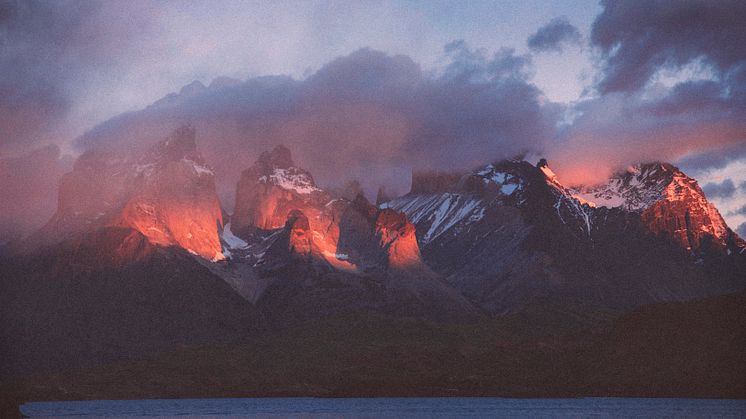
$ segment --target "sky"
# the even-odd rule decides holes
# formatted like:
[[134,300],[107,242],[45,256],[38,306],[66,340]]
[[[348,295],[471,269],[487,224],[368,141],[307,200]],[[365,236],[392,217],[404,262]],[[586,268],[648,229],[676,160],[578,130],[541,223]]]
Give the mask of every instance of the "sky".
[[[664,160],[673,162],[696,178],[733,228],[746,233],[746,19],[746,2],[712,0],[599,2],[595,1],[270,1],[32,1],[0,0],[0,198],[0,225],[24,213],[30,226],[48,217],[54,209],[56,182],[75,156],[90,148],[137,149],[167,135],[178,124],[188,122],[197,126],[199,146],[217,172],[221,198],[230,209],[231,194],[240,173],[262,151],[282,142],[290,147],[299,163],[307,167],[322,185],[333,185],[356,177],[371,194],[382,184],[395,193],[404,193],[412,169],[461,170],[515,155],[545,156],[566,184],[599,182],[614,171],[641,161]],[[18,182],[32,186],[34,193],[24,193]]]

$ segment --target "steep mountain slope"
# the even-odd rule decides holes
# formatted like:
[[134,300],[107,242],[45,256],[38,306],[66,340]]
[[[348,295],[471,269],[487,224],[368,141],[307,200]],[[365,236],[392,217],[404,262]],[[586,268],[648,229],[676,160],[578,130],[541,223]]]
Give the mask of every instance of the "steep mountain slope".
[[232,231],[239,236],[247,237],[258,229],[269,230],[284,227],[289,211],[296,210],[307,212],[316,211],[330,200],[329,195],[317,187],[310,173],[294,165],[290,150],[283,146],[278,146],[270,152],[263,152],[253,166],[243,171],[236,189],[236,201],[232,219]]
[[138,161],[135,178],[132,183],[128,199],[115,222],[116,225],[131,227],[145,235],[152,243],[166,246],[175,245],[206,259],[219,260],[223,258],[221,246],[218,235],[218,229],[223,225],[221,208],[216,194],[214,174],[206,164],[196,148],[194,128],[183,127],[176,131],[172,137],[157,145],[145,156]]
[[229,260],[225,264],[207,264],[212,271],[226,279],[241,295],[265,309],[270,317],[277,315],[285,318],[315,316],[341,311],[366,309],[443,319],[476,315],[476,310],[459,293],[451,288],[422,262],[414,227],[402,213],[389,209],[379,209],[372,205],[360,194],[352,200],[336,198],[316,186],[310,173],[294,165],[289,150],[279,145],[273,151],[263,153],[255,164],[244,172],[238,184],[236,206],[231,222],[223,232],[223,241]]
[[[741,366],[743,294],[695,302],[687,301],[746,289],[746,254],[743,241],[730,231],[694,181],[668,164],[644,165],[595,188],[566,189],[544,161],[535,166],[524,161],[500,161],[470,173],[414,173],[411,193],[375,206],[360,194],[343,198],[319,188],[310,173],[296,166],[284,146],[263,154],[240,178],[234,215],[225,226],[214,188],[214,177],[196,150],[194,130],[184,127],[143,155],[115,156],[99,150],[82,155],[60,185],[59,208],[52,220],[27,245],[26,252],[0,261],[0,391],[23,381],[27,394],[64,397],[212,394],[216,395],[480,395],[523,396],[599,395],[743,397]],[[665,302],[628,314],[643,304]]]
[[673,241],[682,247],[695,253],[709,246],[713,246],[724,250],[741,251],[746,245],[727,225],[715,206],[708,201],[697,182],[672,165],[664,163],[649,163],[635,166],[616,174],[605,184],[592,187],[580,188],[578,195],[594,205],[621,209],[632,212],[639,213],[643,223],[649,231],[663,236]]
[[57,211],[47,225],[29,239],[25,247],[30,250],[40,245],[53,243],[107,226],[130,227],[140,232],[152,243],[165,246],[178,246],[209,260],[219,260],[223,258],[217,230],[222,226],[222,215],[215,189],[214,176],[197,150],[194,129],[184,126],[175,131],[171,137],[159,143],[143,155],[118,156],[102,151],[89,151],[77,159],[71,172],[64,175],[60,183]]
[[238,295],[221,279],[199,264],[196,258],[184,251],[173,247],[165,248],[154,245],[141,233],[131,228],[106,227],[39,250],[32,254],[0,260],[0,356],[0,379],[50,370],[57,371],[167,351],[184,344],[228,342],[240,340],[261,326],[254,307]]
[[[653,212],[673,201],[679,212],[659,212],[653,223],[649,217],[650,212],[601,207],[562,185],[544,160],[535,167],[523,161],[503,161],[464,175],[426,174],[413,175],[412,192],[383,205],[406,213],[416,226],[425,262],[471,299],[492,312],[512,311],[536,298],[546,297],[590,301],[602,306],[627,307],[655,301],[685,300],[736,290],[746,285],[743,242],[727,229],[721,229],[717,212],[705,199],[668,201],[665,196],[682,196],[676,185],[662,187],[676,193],[648,199]],[[700,246],[700,251],[694,259],[669,227],[676,225],[678,214],[690,217],[702,208],[708,208],[712,218],[700,218],[711,230],[699,229],[698,243],[725,241],[732,247]],[[641,187],[635,196],[660,196]],[[696,192],[700,189],[694,183],[689,190]],[[671,182],[678,182],[679,176],[671,176]]]
[[85,368],[29,377],[13,382],[18,404],[27,400],[134,399],[144,398],[243,397],[328,397],[425,396],[560,397],[653,397],[746,398],[744,342],[746,296],[742,293],[683,303],[659,303],[616,318],[586,309],[576,315],[586,321],[574,324],[561,314],[547,309],[539,322],[519,316],[509,316],[474,324],[440,324],[420,320],[363,313],[316,319],[274,333],[257,335],[246,341],[185,346]]

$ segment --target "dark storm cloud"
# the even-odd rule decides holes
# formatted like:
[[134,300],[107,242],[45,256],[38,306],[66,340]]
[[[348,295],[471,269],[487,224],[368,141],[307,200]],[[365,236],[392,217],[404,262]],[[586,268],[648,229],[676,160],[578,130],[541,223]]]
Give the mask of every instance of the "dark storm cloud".
[[72,159],[61,157],[59,148],[53,145],[49,145],[29,152],[17,157],[0,159],[0,244],[13,238],[24,235],[48,221],[54,211],[56,202],[58,182],[59,177],[72,167]]
[[746,215],[746,205],[744,205],[739,208],[729,213],[731,214],[728,215]]
[[579,30],[568,22],[567,18],[561,17],[552,20],[528,38],[527,44],[530,49],[535,52],[541,52],[552,51],[561,52],[565,44],[580,44],[582,41],[582,36]]
[[90,1],[70,1],[0,0],[0,153],[20,154],[42,143],[60,140],[57,130],[77,99],[76,93],[96,73],[108,70],[120,63],[120,53],[125,40],[138,31],[138,20],[135,16],[118,21],[111,19],[102,10],[102,3]]
[[[632,163],[658,160],[675,162],[687,167],[703,170],[716,166],[723,166],[729,161],[746,155],[746,108],[738,105],[740,98],[712,93],[712,84],[705,82],[685,82],[659,97],[647,97],[645,92],[633,93],[611,93],[581,102],[573,108],[580,116],[560,134],[561,139],[550,146],[547,154],[559,160],[571,182],[601,181],[613,169],[623,168]],[[690,94],[698,90],[703,94]]]
[[[709,170],[722,168],[732,161],[740,159],[746,159],[746,143],[740,143],[726,148],[706,151],[689,155],[681,159],[677,163],[680,168],[691,175],[695,176],[699,173]],[[742,189],[746,190],[746,183],[744,183]]]
[[369,193],[373,193],[382,184],[397,192],[406,192],[411,168],[447,170],[470,168],[493,160],[540,149],[552,134],[558,112],[554,105],[540,105],[540,91],[525,80],[529,60],[509,50],[502,50],[490,57],[470,49],[463,43],[454,43],[445,48],[449,63],[442,75],[434,78],[427,75],[409,57],[388,55],[371,49],[362,49],[334,60],[303,81],[282,77],[259,77],[242,82],[222,80],[205,87],[198,83],[188,86],[179,94],[167,97],[142,111],[122,115],[96,127],[77,141],[80,147],[118,147],[124,149],[146,145],[164,136],[179,123],[188,122],[197,126],[200,148],[216,169],[224,196],[233,191],[240,171],[249,166],[261,151],[281,143],[291,147],[298,162],[310,169],[321,184],[336,185],[350,177],[358,178]]
[[[746,37],[746,3],[735,1],[625,1],[621,2],[603,1],[603,11],[593,23],[591,42],[600,51],[601,71],[597,88],[600,96],[582,101],[573,108],[578,117],[560,133],[560,140],[550,147],[550,155],[554,155],[567,170],[571,181],[586,182],[594,177],[600,181],[612,169],[618,169],[635,162],[657,160],[682,161],[683,165],[705,170],[708,163],[721,166],[733,159],[746,155]],[[712,68],[712,79],[688,79],[680,76],[681,81],[670,88],[648,83],[659,70],[680,70],[683,66],[700,62]]]
[[516,55],[514,49],[508,48],[502,48],[495,53],[489,61],[485,56],[483,51],[470,49],[464,40],[456,40],[444,46],[444,53],[450,61],[444,70],[443,79],[460,80],[483,81],[489,79],[497,80],[512,79],[525,80],[530,77],[531,59],[529,55]]
[[705,184],[702,188],[708,198],[731,198],[736,191],[736,187],[731,179],[726,179],[719,183],[712,182],[712,183]]
[[45,62],[54,60],[56,54],[53,49],[60,46],[58,41],[65,38],[67,32],[74,30],[78,23],[75,18],[67,19],[50,10],[56,8],[57,4],[43,5],[35,2],[11,1],[3,0],[0,4],[0,74],[0,150],[5,150],[16,144],[35,140],[51,122],[61,117],[69,104],[69,99],[61,88],[61,76],[45,66]]
[[743,238],[746,237],[746,222],[745,222],[741,224],[735,230],[738,235]]
[[719,76],[724,79],[731,77],[737,72],[742,79],[746,60],[746,2],[739,0],[693,0],[675,1],[655,0],[621,1],[602,0],[603,11],[596,19],[592,27],[591,43],[599,48],[605,59],[602,77],[599,87],[602,92],[633,91],[641,89],[660,68],[679,68],[698,59],[712,66]]

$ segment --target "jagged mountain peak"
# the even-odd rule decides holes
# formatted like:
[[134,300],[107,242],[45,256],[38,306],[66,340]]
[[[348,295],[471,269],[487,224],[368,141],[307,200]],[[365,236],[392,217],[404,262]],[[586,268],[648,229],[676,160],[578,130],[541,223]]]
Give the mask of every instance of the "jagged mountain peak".
[[196,129],[192,126],[187,124],[180,126],[165,140],[161,143],[164,149],[177,149],[196,150]]
[[169,171],[176,167],[185,172],[196,175],[195,179],[201,179],[206,177],[214,178],[214,172],[206,163],[196,144],[196,129],[189,125],[183,125],[178,128],[166,139],[154,145],[137,160],[136,174],[147,178],[160,171]]
[[574,187],[576,194],[598,206],[612,208],[621,208],[628,211],[641,212],[650,207],[660,200],[680,200],[684,194],[694,195],[704,199],[704,195],[695,180],[687,175],[671,164],[660,162],[648,162],[631,166],[612,175],[607,182],[598,185]]
[[233,231],[240,237],[247,238],[257,230],[273,230],[283,226],[290,211],[298,209],[306,213],[312,208],[320,207],[329,200],[328,194],[317,187],[310,173],[294,164],[290,150],[286,146],[278,145],[273,150],[262,152],[253,165],[243,171],[236,190],[236,200],[232,220]]
[[[259,157],[253,165],[242,172],[241,184],[246,185],[252,185],[257,182],[267,186],[271,186],[302,195],[308,195],[323,192],[320,188],[317,187],[311,173],[306,170],[296,166],[292,158],[291,151],[286,147],[282,145],[278,145],[273,150],[262,152]],[[239,191],[243,188],[239,185]]]
[[283,145],[278,145],[270,151],[266,151],[261,153],[258,159],[258,164],[260,164],[267,170],[278,169],[286,169],[295,166],[291,151]]
[[105,227],[131,228],[145,236],[150,243],[163,246],[176,246],[209,260],[223,259],[217,230],[222,224],[222,214],[215,189],[214,174],[206,165],[196,146],[196,133],[192,126],[181,126],[171,135],[144,153],[121,157],[106,151],[89,151],[80,156],[71,172],[64,175],[60,182],[58,208],[51,220],[36,235],[34,240],[38,242],[59,241]]

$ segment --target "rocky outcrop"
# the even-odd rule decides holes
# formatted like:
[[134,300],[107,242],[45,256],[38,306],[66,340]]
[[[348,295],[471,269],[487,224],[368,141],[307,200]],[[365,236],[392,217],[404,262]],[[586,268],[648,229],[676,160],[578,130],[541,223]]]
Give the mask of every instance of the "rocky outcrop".
[[157,144],[142,156],[120,156],[100,151],[89,151],[80,156],[75,163],[72,171],[64,175],[60,183],[58,209],[47,225],[34,235],[31,241],[34,245],[51,243],[108,226],[135,229],[154,244],[164,246],[177,246],[208,260],[219,260],[223,258],[218,229],[222,227],[222,215],[215,189],[214,175],[197,150],[194,128],[184,126],[175,131],[169,138]]
[[647,302],[691,299],[740,289],[745,285],[741,260],[746,254],[741,240],[729,230],[716,210],[704,197],[695,181],[668,164],[646,165],[590,193],[565,188],[545,160],[536,166],[522,160],[497,162],[463,176],[454,184],[443,189],[452,179],[438,183],[413,179],[413,192],[382,205],[403,212],[415,226],[424,262],[472,300],[491,312],[512,311],[537,298],[558,298],[575,299],[602,306],[628,307]]
[[412,173],[411,190],[411,194],[437,193],[450,191],[456,185],[464,174],[449,172],[425,171],[415,171]]
[[269,152],[264,152],[253,166],[244,171],[238,185],[235,211],[231,219],[231,230],[250,242],[259,243],[271,231],[284,230],[276,237],[270,234],[271,240],[277,241],[271,247],[270,255],[274,258],[289,251],[293,259],[310,260],[325,264],[341,270],[360,272],[376,269],[411,269],[422,267],[414,226],[408,222],[404,214],[390,209],[380,210],[359,193],[351,200],[343,198],[332,199],[331,195],[316,186],[310,173],[295,166],[289,151],[282,145]]
[[682,248],[695,253],[706,250],[703,246],[710,247],[714,246],[722,251],[729,250],[728,241],[732,234],[718,210],[706,198],[696,180],[686,175],[676,167],[666,163],[648,163],[632,167],[613,176],[606,184],[586,189],[582,194],[584,198],[600,206],[611,208],[618,208],[638,214],[649,232],[672,241]]
[[422,265],[419,247],[416,237],[414,225],[409,222],[405,214],[388,208],[378,211],[375,223],[375,231],[381,247],[386,253],[388,265],[393,268],[404,269],[416,268]]
[[309,220],[303,213],[298,210],[294,210],[288,215],[288,219],[285,227],[288,232],[289,236],[288,250],[293,254],[304,258],[310,256],[312,252],[313,240]]
[[136,166],[136,172],[128,198],[114,224],[131,227],[145,235],[152,243],[166,246],[175,245],[209,260],[222,260],[223,256],[218,231],[223,226],[222,214],[215,188],[214,175],[196,149],[194,128],[182,127],[174,133],[172,137],[156,145]]
[[314,212],[330,200],[328,194],[317,187],[310,173],[295,166],[289,150],[280,144],[270,152],[263,152],[254,165],[243,172],[236,188],[236,202],[231,220],[233,232],[240,237],[247,238],[257,230],[271,230],[283,227],[290,212],[297,209],[305,213]]
[[369,203],[364,196],[358,195],[355,200],[350,203],[342,214],[339,223],[340,236],[338,246],[338,252],[344,254],[351,261],[363,267],[383,267],[388,269],[401,270],[423,268],[416,236],[416,231],[414,225],[408,221],[404,213],[389,208],[379,209]]

